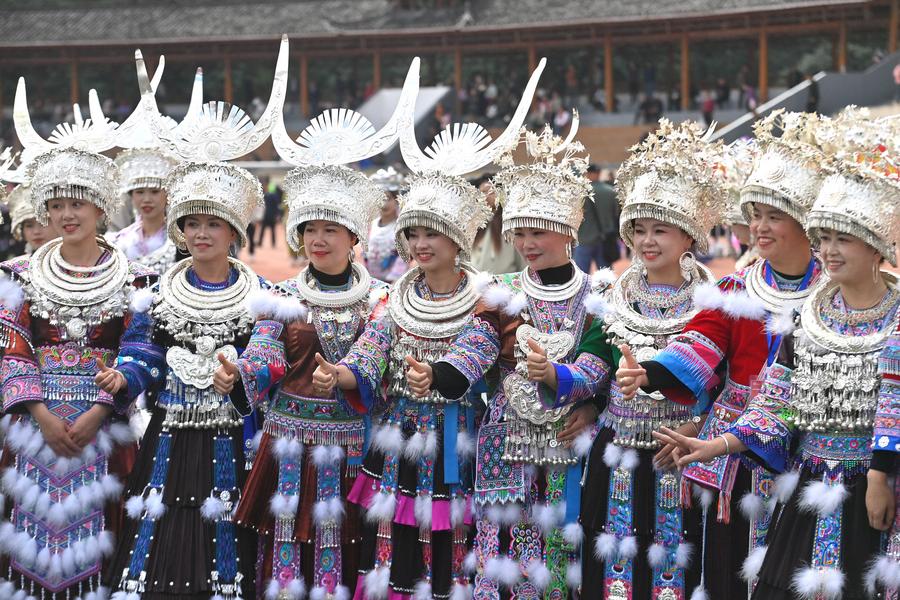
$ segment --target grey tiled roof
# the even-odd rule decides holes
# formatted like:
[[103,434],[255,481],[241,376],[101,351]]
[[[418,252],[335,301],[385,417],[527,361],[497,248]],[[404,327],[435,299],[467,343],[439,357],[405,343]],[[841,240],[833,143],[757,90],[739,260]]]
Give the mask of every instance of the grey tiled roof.
[[467,28],[496,28],[613,22],[627,20],[682,18],[703,15],[864,3],[866,0],[474,0],[456,3],[453,7],[437,10],[400,10],[392,0],[301,0],[290,2],[249,2],[245,4],[186,5],[160,2],[116,8],[42,9],[15,9],[0,11],[0,45],[48,45],[64,43],[126,43],[136,41],[200,41],[204,39],[262,39],[286,33],[295,38],[346,33],[405,31],[412,33],[421,29],[453,30],[464,22]]

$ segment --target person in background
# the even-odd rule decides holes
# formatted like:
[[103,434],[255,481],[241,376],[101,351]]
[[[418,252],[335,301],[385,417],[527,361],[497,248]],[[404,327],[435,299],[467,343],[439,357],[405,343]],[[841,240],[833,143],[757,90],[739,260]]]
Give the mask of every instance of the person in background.
[[396,224],[399,208],[398,196],[405,182],[403,175],[391,167],[377,171],[370,179],[384,192],[384,202],[381,207],[379,217],[370,224],[368,249],[364,255],[364,262],[368,271],[374,278],[391,284],[408,270],[408,264],[400,257],[395,245]]
[[257,245],[262,246],[263,240],[266,230],[271,231],[271,243],[272,247],[276,247],[276,225],[281,215],[282,190],[273,183],[268,182],[266,186],[266,192],[264,198],[264,210],[261,225],[258,234]]
[[13,238],[18,242],[25,242],[25,252],[28,256],[48,241],[60,236],[50,221],[45,225],[37,220],[31,199],[31,185],[22,184],[15,187],[8,197],[8,205],[10,209],[10,228]]
[[486,195],[487,202],[494,210],[493,216],[487,227],[478,232],[474,244],[472,263],[477,270],[498,274],[521,271],[524,267],[524,262],[519,254],[515,250],[513,245],[505,243],[502,234],[502,207],[497,206],[495,191],[491,182],[492,175],[485,175],[475,182],[481,191]]
[[590,273],[593,263],[598,269],[610,266],[618,257],[618,206],[614,189],[609,183],[599,180],[600,171],[596,163],[588,166],[587,175],[593,190],[593,201],[586,200],[584,208],[584,220],[578,231],[578,244],[574,251],[574,261],[582,271]]

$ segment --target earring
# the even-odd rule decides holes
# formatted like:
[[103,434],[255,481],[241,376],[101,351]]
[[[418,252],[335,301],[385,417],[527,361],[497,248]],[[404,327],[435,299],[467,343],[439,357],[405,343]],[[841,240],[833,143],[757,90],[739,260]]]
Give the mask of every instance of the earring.
[[877,285],[878,281],[879,281],[880,275],[879,263],[875,262],[873,265],[873,283]]
[[696,260],[692,252],[688,251],[682,254],[679,259],[679,266],[683,280],[690,280],[695,272],[696,268]]
[[455,257],[454,262],[454,270],[459,273],[460,269],[461,261],[460,256],[458,253]]
[[571,260],[572,256],[573,248],[573,243],[570,243],[566,245],[566,250],[567,258]]
[[646,277],[647,273],[646,268],[636,251],[633,250],[631,260],[632,258],[632,265],[637,268],[639,273],[642,277]]
[[348,259],[350,263],[353,263],[355,260],[355,253],[353,249],[352,248],[349,252],[349,254]]

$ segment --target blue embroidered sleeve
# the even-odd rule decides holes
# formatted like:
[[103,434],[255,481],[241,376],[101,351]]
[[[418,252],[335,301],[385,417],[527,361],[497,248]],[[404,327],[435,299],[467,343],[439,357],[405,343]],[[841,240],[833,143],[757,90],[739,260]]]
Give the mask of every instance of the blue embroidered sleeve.
[[476,316],[458,335],[451,348],[438,362],[447,363],[462,374],[468,381],[470,386],[481,380],[485,372],[489,370],[497,360],[500,350],[500,343],[499,334],[495,327],[488,321]]
[[793,415],[789,402],[792,370],[776,362],[767,369],[764,383],[759,394],[754,397],[742,414],[727,431],[739,439],[748,448],[746,456],[776,473],[782,473],[788,468],[794,429],[791,424]]
[[267,399],[272,388],[284,377],[287,367],[284,343],[281,337],[285,326],[279,322],[271,320],[261,320],[255,324],[251,337],[237,364],[240,374],[242,386],[236,387],[231,396],[232,402],[242,415],[251,413],[250,407],[260,404]]
[[709,338],[697,331],[691,330],[679,335],[664,349],[653,358],[675,376],[697,400],[701,411],[707,410],[711,402],[710,391],[719,383],[719,378],[716,374],[716,369],[724,357],[723,351]]
[[900,332],[895,332],[889,339],[881,353],[879,360],[879,373],[882,378],[873,432],[873,450],[900,453]]
[[356,411],[363,413],[370,412],[383,395],[382,390],[382,380],[388,367],[393,325],[391,319],[386,315],[368,322],[362,334],[353,345],[347,355],[338,364],[346,367],[353,373],[358,385],[359,402],[345,391],[345,396]]
[[609,365],[603,360],[590,352],[582,352],[574,362],[568,364],[552,363],[556,372],[557,382],[557,388],[555,392],[544,384],[540,385],[542,403],[549,409],[553,409],[585,400],[595,395],[602,384],[607,380],[609,373]]
[[166,366],[164,348],[152,343],[153,321],[149,313],[142,312],[131,314],[121,339],[119,353],[116,359],[116,369],[124,375],[128,387],[113,398],[113,409],[120,414],[125,414],[131,404],[140,394],[162,382]]

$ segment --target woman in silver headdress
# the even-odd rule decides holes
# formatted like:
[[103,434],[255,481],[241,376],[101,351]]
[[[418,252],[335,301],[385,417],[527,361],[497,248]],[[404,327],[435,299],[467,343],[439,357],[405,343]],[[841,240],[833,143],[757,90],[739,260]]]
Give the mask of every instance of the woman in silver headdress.
[[[873,458],[873,423],[878,403],[879,379],[878,356],[900,318],[900,286],[895,275],[879,270],[884,259],[896,266],[896,243],[900,237],[900,213],[897,202],[900,186],[896,179],[898,133],[883,125],[850,110],[816,133],[832,153],[824,165],[829,174],[806,220],[807,231],[817,243],[828,277],[817,285],[799,311],[798,327],[791,332],[791,320],[780,324],[786,337],[776,361],[768,369],[760,391],[737,421],[714,439],[696,440],[665,429],[657,437],[679,444],[683,453],[678,463],[702,462],[733,453],[742,453],[742,460],[762,464],[779,475],[775,487],[780,506],[766,545],[753,552],[745,567],[745,574],[758,577],[752,597],[762,600],[837,598],[860,600],[871,596],[879,576],[866,583],[865,571],[882,551],[885,531],[893,522],[893,513],[867,509],[867,486],[883,494],[888,469]],[[896,586],[897,576],[886,578]]]
[[[270,598],[295,599],[308,589],[311,597],[348,600],[356,584],[360,530],[357,507],[345,501],[360,469],[371,419],[341,391],[323,397],[315,392],[311,375],[317,366],[316,355],[333,362],[344,358],[372,316],[383,312],[388,285],[374,278],[355,258],[354,245],[367,249],[369,228],[384,200],[384,192],[364,174],[346,165],[378,153],[397,138],[396,122],[415,100],[414,85],[405,86],[393,117],[377,132],[364,117],[346,109],[332,109],[319,116],[301,134],[307,145],[296,144],[279,125],[273,134],[273,144],[284,160],[299,166],[288,173],[283,184],[288,208],[286,236],[292,250],[309,257],[309,266],[292,278],[274,286],[273,292],[251,300],[259,321],[249,345],[236,364],[223,363],[214,383],[226,392],[239,380],[249,400],[265,408],[265,421],[259,447],[235,517],[240,524],[254,528],[260,535],[258,594]],[[409,73],[418,73],[417,59]]]
[[212,385],[214,372],[222,361],[234,361],[249,339],[255,321],[246,306],[250,296],[266,284],[244,264],[230,256],[234,247],[246,244],[246,223],[263,198],[260,182],[244,169],[225,164],[186,163],[172,171],[165,185],[171,193],[167,217],[169,237],[191,255],[163,274],[158,287],[136,299],[135,306],[153,331],[129,336],[130,343],[121,349],[114,369],[104,369],[97,377],[98,384],[108,393],[146,394],[151,416],[138,459],[127,486],[126,512],[129,518],[106,578],[114,597],[154,599],[216,597],[226,599],[253,597],[253,564],[255,557],[255,534],[236,525],[231,518],[246,476],[244,417],[253,413],[243,394],[222,394]]
[[176,159],[155,148],[132,148],[122,152],[114,159],[121,172],[121,192],[131,206],[136,217],[135,222],[114,233],[108,234],[108,240],[124,251],[129,258],[156,270],[160,274],[165,273],[176,260],[176,247],[167,235],[166,222],[167,193],[163,185],[168,175],[177,163]]
[[3,472],[3,488],[15,500],[10,520],[0,525],[3,552],[9,556],[9,579],[0,583],[0,598],[35,596],[51,600],[98,597],[101,564],[113,551],[113,531],[120,526],[122,484],[118,478],[129,473],[135,455],[126,415],[135,396],[126,390],[115,397],[95,385],[94,376],[112,362],[117,348],[128,342],[127,330],[148,332],[148,326],[128,308],[136,289],[148,285],[153,273],[128,261],[124,254],[97,237],[98,225],[116,209],[118,174],[114,163],[98,153],[71,149],[54,149],[35,158],[29,166],[30,194],[37,220],[51,223],[61,236],[40,246],[31,257],[19,257],[0,266],[8,278],[0,284],[0,337],[4,346],[2,394],[4,412],[20,415],[10,427],[5,441],[15,455],[14,464]]
[[9,194],[8,203],[10,207],[11,232],[15,240],[25,243],[26,254],[30,255],[48,241],[59,236],[50,222],[44,224],[38,221],[31,199],[31,186],[27,184],[20,184]]
[[[676,127],[665,119],[620,167],[617,185],[622,204],[621,237],[634,253],[634,264],[620,276],[599,307],[604,324],[602,357],[613,370],[623,355],[618,346],[625,344],[641,359],[653,356],[679,333],[699,309],[694,306],[694,293],[700,285],[714,283],[713,275],[694,259],[693,251],[706,252],[708,231],[721,219],[726,201],[725,185],[715,170],[724,149],[704,140],[702,128],[690,122]],[[605,591],[622,599],[688,597],[698,580],[700,559],[692,555],[699,527],[699,516],[681,508],[680,477],[669,460],[653,461],[659,447],[650,434],[661,426],[684,426],[696,436],[699,420],[688,406],[672,402],[659,393],[640,393],[630,401],[623,398],[616,381],[611,382],[608,401],[599,422],[601,428],[590,451],[582,501],[581,521],[586,535],[582,568],[584,597],[601,597]]]
[[[485,130],[476,124],[457,125],[442,132],[425,154],[416,143],[411,106],[399,140],[404,159],[411,172],[409,191],[402,197],[396,237],[401,256],[418,264],[393,285],[385,313],[370,323],[348,355],[335,366],[320,358],[312,380],[325,396],[336,386],[370,412],[383,413],[358,478],[348,499],[366,510],[366,523],[361,546],[360,575],[355,598],[374,600],[387,598],[436,597],[470,598],[471,592],[463,565],[471,520],[471,491],[474,415],[465,391],[447,397],[436,391],[421,397],[411,389],[417,373],[445,353],[454,339],[471,321],[485,279],[468,264],[476,231],[486,223],[491,212],[484,195],[461,176],[495,161],[518,136],[518,130],[525,118],[545,60],[531,77],[510,125],[493,143]],[[487,339],[483,347],[473,352],[472,361],[485,360],[497,348]],[[387,388],[387,408],[380,407],[383,385]]]

